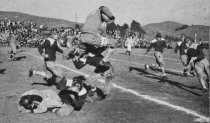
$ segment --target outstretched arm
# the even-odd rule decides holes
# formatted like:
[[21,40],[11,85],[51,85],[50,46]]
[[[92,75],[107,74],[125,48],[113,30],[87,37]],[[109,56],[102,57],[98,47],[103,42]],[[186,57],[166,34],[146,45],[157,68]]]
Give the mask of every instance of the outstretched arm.
[[153,45],[153,43],[151,43],[150,46],[149,46],[144,54],[145,55],[152,49]]
[[40,45],[38,47],[38,51],[42,56],[44,52],[44,50],[45,48],[50,45],[50,42],[45,40],[45,38]]
[[37,108],[33,110],[33,113],[43,113],[47,111],[47,107],[44,103],[40,103]]

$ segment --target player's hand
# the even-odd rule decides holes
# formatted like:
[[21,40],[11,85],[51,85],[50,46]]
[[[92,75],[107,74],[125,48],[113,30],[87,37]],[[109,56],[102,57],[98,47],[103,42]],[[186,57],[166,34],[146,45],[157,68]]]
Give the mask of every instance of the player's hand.
[[67,53],[63,53],[62,56],[63,60],[68,60],[69,58]]

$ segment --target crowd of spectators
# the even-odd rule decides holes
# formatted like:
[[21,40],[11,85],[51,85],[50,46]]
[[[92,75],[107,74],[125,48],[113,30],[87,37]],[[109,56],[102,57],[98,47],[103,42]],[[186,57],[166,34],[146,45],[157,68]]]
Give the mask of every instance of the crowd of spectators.
[[[78,28],[74,29],[70,27],[53,28],[53,29],[46,27],[43,25],[37,26],[36,22],[30,21],[13,21],[9,19],[5,18],[1,19],[0,17],[0,45],[2,45],[6,46],[9,44],[10,36],[12,33],[16,33],[18,36],[17,41],[19,46],[22,47],[37,47],[42,39],[48,35],[53,32],[57,34],[62,45],[63,43],[67,41],[67,36],[70,35],[76,35],[80,33],[80,29]],[[117,40],[117,47],[122,48],[126,47],[126,40],[128,36],[128,35],[132,35],[132,47],[137,48],[146,48],[150,45],[150,41],[144,38],[144,36],[136,32],[134,32],[130,31],[124,34],[123,34],[119,31],[115,30],[109,31],[111,30],[107,31],[107,36],[108,36]],[[177,42],[172,42],[168,41],[167,44],[167,48],[171,50],[174,46],[173,45]]]
[[[53,32],[53,33],[57,33],[59,40],[63,41],[67,40],[67,35],[71,35],[79,33],[78,32],[78,30],[74,30],[74,29],[69,27],[63,28],[53,28],[46,27],[43,25],[37,26],[36,22],[30,21],[25,22],[17,21],[11,21],[10,19],[4,18],[5,19],[0,19],[0,44],[4,46],[8,46],[9,44],[11,34],[16,33],[14,34],[18,35],[17,41],[17,45],[21,47],[31,47],[33,48],[38,46],[42,39],[48,36]],[[75,33],[76,32],[78,33]]]

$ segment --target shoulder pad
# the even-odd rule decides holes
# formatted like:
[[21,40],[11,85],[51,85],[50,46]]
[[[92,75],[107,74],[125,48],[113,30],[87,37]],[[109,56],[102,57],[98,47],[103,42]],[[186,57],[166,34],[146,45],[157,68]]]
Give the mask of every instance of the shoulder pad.
[[47,38],[47,39],[50,43],[50,45],[53,45],[55,41],[55,40],[51,38]]
[[177,44],[179,46],[183,43],[180,41],[178,41]]
[[40,44],[43,45],[44,44],[46,39],[42,39],[44,40],[41,40]]
[[154,43],[158,41],[156,39],[152,39],[154,40],[150,41],[150,43]]

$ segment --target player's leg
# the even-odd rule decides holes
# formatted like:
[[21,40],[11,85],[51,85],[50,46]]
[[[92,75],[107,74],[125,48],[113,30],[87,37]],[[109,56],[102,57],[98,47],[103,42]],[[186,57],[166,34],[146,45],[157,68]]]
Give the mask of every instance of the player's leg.
[[114,74],[114,69],[112,65],[111,65],[108,70],[104,73],[105,82],[104,89],[104,93],[107,95],[110,93],[113,82],[112,81],[115,75]]
[[205,60],[202,60],[204,67],[205,70],[204,71],[206,75],[206,81],[208,85],[209,88],[210,77],[209,79],[210,75],[210,65],[208,60],[207,59],[203,59]]
[[195,64],[195,71],[197,75],[199,81],[204,91],[208,89],[207,88],[204,78],[205,75],[204,70],[204,65],[200,62],[199,62]]
[[181,55],[180,57],[181,63],[182,63],[184,67],[183,73],[186,77],[187,75],[188,70],[189,72],[189,66],[190,65],[186,66],[187,62],[187,55]]
[[156,62],[160,67],[161,68],[163,77],[166,77],[167,76],[165,72],[165,62],[164,62],[162,54],[159,52],[155,52]]
[[42,71],[31,69],[29,71],[29,77],[32,77],[34,75],[42,76],[43,77],[47,79],[47,80],[53,77],[53,76],[52,72],[48,69],[47,65],[46,61],[42,67],[43,68],[45,69]]
[[11,51],[10,49],[10,55],[9,60],[11,61],[15,59],[16,51],[16,45],[12,42],[10,43],[10,47]]
[[55,112],[57,115],[62,116],[66,116],[70,114],[74,111],[74,109],[71,105],[65,104],[64,104],[60,107],[62,108],[58,108],[55,110],[52,111]]

